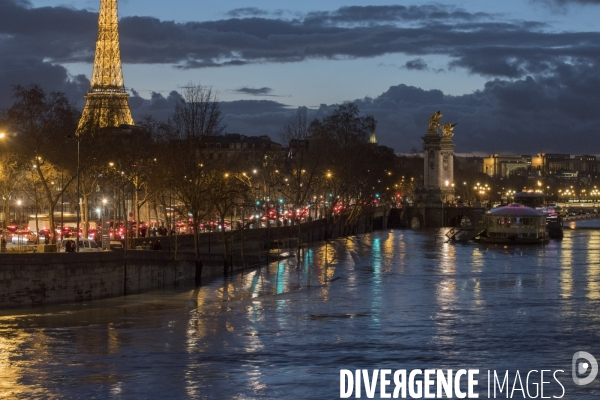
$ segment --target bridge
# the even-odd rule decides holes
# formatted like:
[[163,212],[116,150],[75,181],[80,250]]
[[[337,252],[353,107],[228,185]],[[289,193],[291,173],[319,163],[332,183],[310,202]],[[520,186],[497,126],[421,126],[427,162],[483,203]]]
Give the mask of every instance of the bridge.
[[563,223],[565,222],[569,222],[585,220],[600,219],[600,213],[591,213],[589,214],[571,215],[562,217]]
[[403,228],[417,228],[426,227],[430,228],[447,227],[455,227],[460,225],[464,218],[468,218],[473,225],[477,225],[482,219],[485,209],[480,207],[465,207],[449,206],[445,204],[437,203],[439,204],[417,205],[409,205],[399,209],[391,209],[389,214],[388,227]]
[[563,222],[569,222],[585,220],[596,219],[600,219],[600,208],[598,203],[593,203],[558,203],[560,213],[561,213]]

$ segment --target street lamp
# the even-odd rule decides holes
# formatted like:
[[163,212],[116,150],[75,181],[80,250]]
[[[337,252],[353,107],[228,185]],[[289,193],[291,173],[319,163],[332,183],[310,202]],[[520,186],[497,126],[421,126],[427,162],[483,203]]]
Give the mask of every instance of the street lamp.
[[100,236],[101,244],[103,250],[107,250],[107,248],[105,248],[105,241],[104,239],[106,234],[107,239],[109,235],[108,229],[105,226],[105,219],[106,211],[107,199],[103,199],[102,202],[101,224]]

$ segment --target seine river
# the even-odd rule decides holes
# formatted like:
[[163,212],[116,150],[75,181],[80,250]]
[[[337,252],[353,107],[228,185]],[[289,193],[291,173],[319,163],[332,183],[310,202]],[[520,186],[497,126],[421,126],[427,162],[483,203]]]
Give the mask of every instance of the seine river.
[[[332,399],[340,397],[340,369],[408,369],[479,369],[479,398],[487,398],[487,371],[508,372],[511,389],[518,370],[526,387],[525,375],[532,370],[564,371],[557,374],[568,399],[594,399],[600,397],[600,377],[588,386],[575,386],[570,374],[573,353],[585,350],[600,359],[600,223],[585,223],[565,231],[565,239],[542,246],[497,246],[445,244],[442,230],[383,231],[308,248],[303,261],[290,259],[228,278],[214,280],[197,290],[190,287],[87,303],[0,312],[0,398],[113,399]],[[545,396],[560,396],[563,392],[550,373],[546,373]],[[541,376],[533,373],[528,384],[533,397]],[[525,398],[519,390],[511,398]]]

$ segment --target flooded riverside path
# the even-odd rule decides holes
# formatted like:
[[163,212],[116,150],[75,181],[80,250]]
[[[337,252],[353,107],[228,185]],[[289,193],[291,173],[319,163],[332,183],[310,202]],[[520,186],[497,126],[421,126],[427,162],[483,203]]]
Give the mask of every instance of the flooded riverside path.
[[[0,398],[229,399],[334,399],[340,397],[340,369],[479,369],[480,398],[487,398],[487,370],[510,371],[510,387],[517,369],[524,376],[531,370],[565,370],[558,375],[566,390],[565,399],[591,399],[600,397],[600,378],[588,386],[575,386],[571,378],[571,358],[576,351],[587,351],[600,359],[600,225],[580,223],[582,229],[566,230],[564,240],[538,246],[445,245],[442,230],[382,231],[308,248],[302,262],[290,259],[228,278],[214,280],[197,289],[193,287],[159,291],[116,299],[0,312]],[[545,396],[560,396],[562,391],[550,374],[545,376]],[[533,374],[531,379],[539,384],[540,376]],[[511,398],[523,398],[520,390]],[[530,381],[531,395],[536,393]]]

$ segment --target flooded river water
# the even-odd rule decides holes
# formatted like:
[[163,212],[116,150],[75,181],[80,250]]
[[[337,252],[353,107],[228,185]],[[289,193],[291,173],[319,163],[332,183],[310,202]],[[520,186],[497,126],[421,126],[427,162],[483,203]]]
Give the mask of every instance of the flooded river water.
[[[571,358],[576,351],[587,351],[600,358],[600,223],[581,223],[578,229],[565,231],[565,239],[542,246],[497,246],[445,244],[442,230],[387,230],[310,247],[301,262],[290,259],[228,278],[211,281],[200,288],[184,287],[115,299],[0,312],[0,398],[229,399],[334,399],[340,396],[340,369],[481,369],[480,396],[487,399],[487,387],[483,378],[487,371],[565,370],[560,377],[567,399],[591,399],[600,397],[600,377],[589,386],[575,386],[571,377]],[[561,395],[560,386],[549,386],[546,395]],[[512,398],[523,398],[520,391]]]

